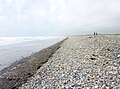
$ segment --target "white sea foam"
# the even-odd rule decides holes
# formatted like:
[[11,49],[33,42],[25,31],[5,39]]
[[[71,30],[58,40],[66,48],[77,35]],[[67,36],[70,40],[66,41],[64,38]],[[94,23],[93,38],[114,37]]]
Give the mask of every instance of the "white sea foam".
[[55,38],[61,38],[61,36],[37,36],[33,37],[0,37],[0,46],[3,45],[11,44],[15,43],[19,43],[27,41],[31,41],[40,40],[50,39]]

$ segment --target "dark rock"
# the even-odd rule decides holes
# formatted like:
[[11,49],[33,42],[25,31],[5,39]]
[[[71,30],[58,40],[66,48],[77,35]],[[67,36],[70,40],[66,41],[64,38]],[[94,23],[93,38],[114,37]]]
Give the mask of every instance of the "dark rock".
[[90,37],[88,38],[92,38],[94,37]]
[[97,60],[98,59],[92,57],[89,59],[93,60]]

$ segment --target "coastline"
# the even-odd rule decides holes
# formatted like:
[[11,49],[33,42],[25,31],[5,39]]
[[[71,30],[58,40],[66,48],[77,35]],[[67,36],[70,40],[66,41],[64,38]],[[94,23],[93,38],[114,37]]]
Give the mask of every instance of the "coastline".
[[60,48],[60,45],[68,38],[66,38],[61,41],[53,45],[38,52],[33,54],[28,57],[26,57],[21,60],[15,62],[8,67],[7,67],[0,71],[0,88],[3,89],[16,89],[24,83],[26,82],[29,77],[33,76],[36,72],[42,65],[48,61],[48,60],[56,50]]
[[[38,39],[40,40],[26,41],[19,43],[17,40],[20,40],[16,38],[15,37],[16,41],[16,43],[12,43],[7,45],[2,45],[0,43],[0,71],[6,67],[10,66],[11,64],[24,58],[25,57],[27,57],[37,52],[38,52],[43,49],[50,47],[52,45],[53,45],[58,42],[63,41],[61,40],[65,39],[65,37],[60,37],[56,38],[52,38],[48,39],[47,38],[44,40]],[[9,42],[9,37],[8,40]],[[4,42],[2,43],[4,44]]]

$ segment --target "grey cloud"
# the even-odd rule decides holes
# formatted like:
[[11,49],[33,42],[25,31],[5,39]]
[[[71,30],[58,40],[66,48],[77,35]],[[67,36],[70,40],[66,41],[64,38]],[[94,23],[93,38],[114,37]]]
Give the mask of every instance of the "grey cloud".
[[79,34],[92,33],[93,31],[97,31],[103,33],[120,33],[119,29],[120,27],[120,6],[120,1],[118,0],[1,0],[0,3],[0,36],[15,35],[61,35],[65,35],[74,34],[72,35]]

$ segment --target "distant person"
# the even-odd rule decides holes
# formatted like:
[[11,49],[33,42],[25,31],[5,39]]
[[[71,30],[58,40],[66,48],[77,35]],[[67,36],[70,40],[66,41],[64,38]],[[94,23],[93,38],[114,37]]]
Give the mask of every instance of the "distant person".
[[98,35],[98,33],[96,32],[94,32],[94,35]]
[[98,35],[97,31],[96,34],[97,35]]

